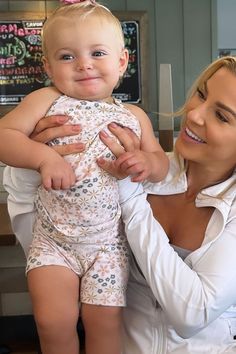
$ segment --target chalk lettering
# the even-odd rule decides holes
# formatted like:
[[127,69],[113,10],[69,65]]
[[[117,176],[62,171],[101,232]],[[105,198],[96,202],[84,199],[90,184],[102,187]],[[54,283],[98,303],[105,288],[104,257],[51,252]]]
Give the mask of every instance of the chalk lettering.
[[13,65],[15,62],[16,61],[16,57],[15,56],[11,56],[7,58],[0,58],[0,65]]
[[[18,27],[18,25],[17,23],[13,24],[9,23],[10,24],[0,24],[0,35],[3,34],[7,34],[12,33],[16,36],[21,37],[28,35],[34,35],[39,34],[41,33],[41,29],[39,25],[38,28],[26,28]],[[22,24],[21,25],[22,27]]]

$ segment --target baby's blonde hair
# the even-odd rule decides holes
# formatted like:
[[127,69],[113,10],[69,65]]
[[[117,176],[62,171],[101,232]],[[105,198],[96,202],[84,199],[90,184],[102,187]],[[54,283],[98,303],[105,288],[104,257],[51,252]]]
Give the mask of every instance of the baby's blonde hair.
[[51,27],[53,24],[55,19],[64,18],[76,18],[76,21],[85,20],[89,17],[94,17],[99,18],[101,22],[105,22],[113,26],[115,36],[114,40],[121,46],[121,49],[124,49],[125,45],[124,41],[124,37],[122,29],[120,22],[117,17],[114,16],[109,9],[102,5],[88,0],[80,3],[76,3],[68,4],[58,7],[50,16],[45,22],[42,31],[42,47],[43,55],[47,58],[47,37],[49,33],[53,30]]

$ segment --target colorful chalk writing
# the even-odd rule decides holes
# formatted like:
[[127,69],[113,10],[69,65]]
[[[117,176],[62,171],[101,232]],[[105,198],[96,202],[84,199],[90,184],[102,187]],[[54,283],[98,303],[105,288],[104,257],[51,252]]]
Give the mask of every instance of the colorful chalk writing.
[[14,105],[19,103],[24,97],[26,95],[32,91],[42,87],[47,83],[47,78],[44,71],[41,60],[42,56],[41,45],[41,30],[44,20],[30,21],[15,20],[17,21],[1,21],[0,24],[0,104],[5,105]]
[[[5,21],[0,21],[0,105],[16,105],[30,92],[50,84],[42,64],[41,35],[41,31],[44,20],[27,20]],[[127,71],[119,87],[115,89],[113,95],[123,101],[128,102],[140,103],[141,99],[139,42],[139,25],[137,21],[121,21],[122,28],[124,33],[125,40],[125,44],[129,51],[129,62]]]

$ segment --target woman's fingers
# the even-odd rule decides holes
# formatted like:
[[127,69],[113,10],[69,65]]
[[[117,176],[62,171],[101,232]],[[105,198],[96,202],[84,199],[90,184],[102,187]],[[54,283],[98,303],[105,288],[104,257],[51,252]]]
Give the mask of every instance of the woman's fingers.
[[59,155],[63,156],[71,154],[80,153],[84,151],[85,147],[86,146],[82,143],[74,143],[76,144],[60,145],[51,146]]
[[103,130],[99,133],[100,138],[105,145],[109,148],[116,157],[119,157],[123,152],[124,154],[124,148],[117,142],[115,138],[110,136]]
[[68,121],[69,117],[68,116],[56,115],[51,115],[53,116],[48,116],[41,119],[39,121],[35,127],[35,128],[32,134],[34,136],[40,133],[46,129],[54,127],[63,125],[64,124]]
[[46,143],[51,140],[58,137],[70,136],[74,135],[79,134],[81,130],[81,126],[77,125],[63,125],[68,121],[69,117],[67,116],[49,116],[40,120],[36,126],[30,137],[32,139],[38,142]]
[[[100,138],[103,142],[112,152],[117,158],[122,154],[125,152],[132,152],[138,149],[140,149],[140,142],[138,137],[128,128],[124,128],[114,123],[108,124],[108,128],[117,139],[111,136],[107,134],[104,130],[100,132]],[[118,139],[119,143],[117,140]]]
[[[131,140],[132,142],[132,151],[136,150],[140,150],[141,146],[140,142],[140,138],[130,129],[125,127],[124,130]],[[126,143],[129,143],[129,141],[127,138]],[[124,144],[124,148],[125,146],[127,144]],[[131,151],[129,150],[127,149],[127,151]]]
[[[39,121],[30,137],[35,141],[43,143],[46,143],[56,138],[76,135],[81,132],[81,125],[65,125],[69,118],[68,116],[55,115],[53,116],[48,116],[43,118]],[[55,145],[51,147],[56,151],[62,156],[63,156],[84,151],[85,145],[79,142],[71,144],[63,145]]]
[[126,152],[131,152],[135,150],[140,149],[140,141],[136,134],[130,129],[126,127],[122,127],[115,123],[110,123],[108,126],[109,130],[116,136],[120,143],[123,147]]
[[37,142],[46,143],[56,138],[67,136],[70,136],[79,134],[81,130],[81,127],[77,125],[66,125],[62,126],[57,126],[49,128],[47,128],[44,130],[38,133],[33,132],[30,137],[32,139]]

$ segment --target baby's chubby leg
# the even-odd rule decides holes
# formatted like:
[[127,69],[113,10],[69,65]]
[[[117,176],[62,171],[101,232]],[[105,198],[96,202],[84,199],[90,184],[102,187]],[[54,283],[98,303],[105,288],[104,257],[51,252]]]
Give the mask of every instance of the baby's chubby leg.
[[85,337],[86,354],[121,354],[121,343],[122,321],[122,307],[110,306],[103,306],[86,304],[82,303],[82,319],[86,334]]
[[79,354],[79,342],[77,332],[77,323],[79,316],[79,279],[77,275],[67,267],[53,265],[51,266],[43,266],[30,270],[27,275],[30,295],[32,300],[34,317],[36,322],[42,351],[43,354]]

